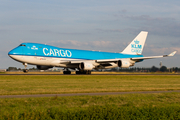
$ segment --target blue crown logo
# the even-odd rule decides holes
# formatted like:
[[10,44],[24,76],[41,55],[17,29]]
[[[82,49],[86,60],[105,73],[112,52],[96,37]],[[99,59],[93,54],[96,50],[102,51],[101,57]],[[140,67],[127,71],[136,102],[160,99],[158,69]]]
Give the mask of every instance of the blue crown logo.
[[139,44],[139,41],[137,40],[134,41],[135,44]]
[[34,46],[32,47],[31,48],[31,49],[36,50],[37,50],[39,49],[35,46]]

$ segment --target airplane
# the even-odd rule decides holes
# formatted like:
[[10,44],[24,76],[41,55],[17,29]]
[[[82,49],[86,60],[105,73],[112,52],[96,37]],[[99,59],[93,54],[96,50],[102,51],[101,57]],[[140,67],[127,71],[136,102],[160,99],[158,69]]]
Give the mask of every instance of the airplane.
[[44,44],[34,43],[23,43],[21,44],[17,47],[11,50],[8,54],[11,58],[17,61],[22,63],[25,67],[24,72],[29,72],[26,68],[28,64],[32,65],[36,65],[38,69],[42,70],[46,70],[50,68],[56,67],[60,67],[64,68],[63,74],[71,74],[70,68],[76,70],[76,74],[91,74],[91,70],[106,69],[118,67],[124,68],[128,68],[135,65],[135,63],[141,62],[144,60],[149,59],[166,57],[173,56],[177,53],[175,51],[168,55],[153,56],[143,57],[142,53],[147,36],[148,32],[144,31],[141,31],[135,38],[123,51],[119,53],[107,52],[94,51],[86,50],[71,49],[63,48],[56,47]]

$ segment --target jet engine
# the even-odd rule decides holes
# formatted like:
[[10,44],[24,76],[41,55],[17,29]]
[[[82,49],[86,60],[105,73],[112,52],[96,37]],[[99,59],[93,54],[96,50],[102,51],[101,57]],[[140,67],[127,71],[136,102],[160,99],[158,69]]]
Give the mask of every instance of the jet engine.
[[45,66],[37,65],[37,68],[40,70],[46,70],[50,68],[54,68],[51,66]]
[[82,70],[91,70],[96,67],[91,63],[85,62],[83,62],[79,64],[79,68]]
[[120,60],[117,62],[118,66],[118,67],[125,68],[129,68],[131,65],[129,61],[124,60]]

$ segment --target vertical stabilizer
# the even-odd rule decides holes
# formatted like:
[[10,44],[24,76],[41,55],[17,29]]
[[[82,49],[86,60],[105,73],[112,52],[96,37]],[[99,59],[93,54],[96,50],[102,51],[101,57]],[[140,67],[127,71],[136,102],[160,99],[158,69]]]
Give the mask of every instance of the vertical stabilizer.
[[126,54],[141,55],[143,50],[144,45],[147,37],[148,32],[144,31],[141,31],[131,43],[120,53]]

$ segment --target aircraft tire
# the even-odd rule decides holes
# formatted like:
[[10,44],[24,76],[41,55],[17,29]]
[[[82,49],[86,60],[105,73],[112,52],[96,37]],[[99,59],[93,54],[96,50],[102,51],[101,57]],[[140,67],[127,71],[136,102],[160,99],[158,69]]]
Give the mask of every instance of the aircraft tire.
[[71,74],[71,71],[63,71],[63,74]]
[[76,74],[91,74],[91,71],[87,70],[88,71],[76,71]]
[[80,71],[76,71],[76,74],[80,74]]
[[28,73],[28,69],[23,69],[24,74],[25,73]]
[[91,71],[88,71],[88,74],[91,74]]

